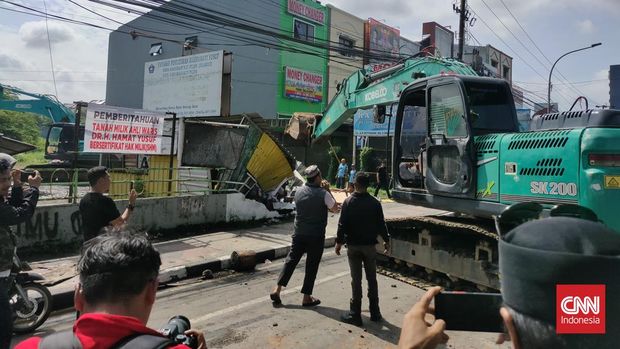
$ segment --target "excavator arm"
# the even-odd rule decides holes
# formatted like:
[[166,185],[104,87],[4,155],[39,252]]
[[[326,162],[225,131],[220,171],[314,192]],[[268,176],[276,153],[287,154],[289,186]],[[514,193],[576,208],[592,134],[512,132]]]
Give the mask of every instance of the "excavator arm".
[[320,120],[314,129],[313,138],[317,139],[328,136],[353,115],[359,109],[367,109],[375,106],[392,104],[397,102],[403,89],[416,79],[441,74],[454,74],[476,76],[478,75],[470,66],[455,60],[435,57],[425,57],[421,58],[412,58],[394,66],[373,74],[368,74],[364,69],[360,69],[344,80],[339,91],[328,105]]
[[[71,123],[75,121],[75,116],[73,112],[54,97],[50,95],[44,95],[27,92],[15,87],[0,84],[0,110],[6,110],[22,112],[28,112],[50,117],[54,123]],[[35,99],[14,100],[5,98],[7,92],[12,94],[29,96]]]

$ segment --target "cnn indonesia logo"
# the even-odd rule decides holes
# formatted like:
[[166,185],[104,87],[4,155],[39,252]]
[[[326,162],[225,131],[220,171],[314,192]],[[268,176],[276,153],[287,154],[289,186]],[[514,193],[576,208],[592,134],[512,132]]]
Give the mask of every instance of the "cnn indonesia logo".
[[605,285],[599,284],[593,285],[556,285],[556,333],[561,334],[605,334]]

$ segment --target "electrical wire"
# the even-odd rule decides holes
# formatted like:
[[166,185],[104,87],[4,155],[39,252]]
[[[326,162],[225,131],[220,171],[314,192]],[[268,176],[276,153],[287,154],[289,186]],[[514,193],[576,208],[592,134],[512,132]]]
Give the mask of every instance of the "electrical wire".
[[51,42],[49,33],[48,20],[47,11],[46,0],[43,0],[46,15],[45,17],[45,21],[47,38],[49,50],[49,55],[50,59],[51,69],[55,92],[56,96],[58,96],[58,93],[56,81],[54,69],[54,65],[53,58]]
[[[520,22],[504,2],[503,0],[499,0],[514,20],[525,34],[530,41],[538,51],[545,59],[549,63],[550,67],[552,64],[551,60],[547,57],[521,24]],[[567,84],[571,85],[570,81],[564,76],[560,70],[557,70],[558,74],[562,77]],[[573,85],[573,90],[580,95],[586,95],[581,91],[577,87]]]
[[[231,27],[243,29],[255,34],[261,34],[290,42],[295,42],[331,51],[344,50],[339,46],[339,42],[333,42],[327,39],[314,38],[314,42],[308,42],[292,37],[295,32],[259,22],[252,21],[237,16],[228,14],[202,6],[194,4],[189,5],[182,1],[169,2],[162,0],[91,0],[104,5],[114,2],[139,6],[149,9],[151,13],[155,11],[182,18],[194,21],[203,22],[207,19],[213,23],[226,23]],[[401,55],[392,53],[388,51],[374,50],[370,52],[365,52],[363,47],[357,46],[348,50],[355,56],[359,56],[373,58],[375,55],[377,59],[388,61],[397,61]],[[276,32],[268,30],[272,28]]]
[[[474,14],[497,38],[525,64],[535,73],[544,81],[548,80],[526,60],[515,50],[502,39],[491,27],[474,9],[470,7],[470,9]],[[566,96],[560,93],[559,94],[567,103],[571,103]]]

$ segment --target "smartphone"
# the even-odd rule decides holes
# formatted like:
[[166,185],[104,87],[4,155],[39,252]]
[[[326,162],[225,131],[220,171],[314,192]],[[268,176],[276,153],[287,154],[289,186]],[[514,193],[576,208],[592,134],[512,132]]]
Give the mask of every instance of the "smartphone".
[[497,293],[448,292],[443,291],[435,297],[435,318],[445,320],[447,330],[471,331],[482,332],[503,332],[503,321],[499,313],[502,302],[501,294]]
[[34,177],[35,171],[33,170],[20,170],[21,172],[20,178],[22,183],[28,183],[28,179],[30,175],[33,175]]

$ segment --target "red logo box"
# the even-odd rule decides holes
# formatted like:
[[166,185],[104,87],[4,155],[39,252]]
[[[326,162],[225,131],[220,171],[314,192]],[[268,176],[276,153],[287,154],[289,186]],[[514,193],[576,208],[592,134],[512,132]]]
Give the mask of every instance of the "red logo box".
[[601,284],[593,284],[589,285],[581,284],[556,285],[556,332],[559,334],[605,334],[606,327],[605,322],[605,285]]

